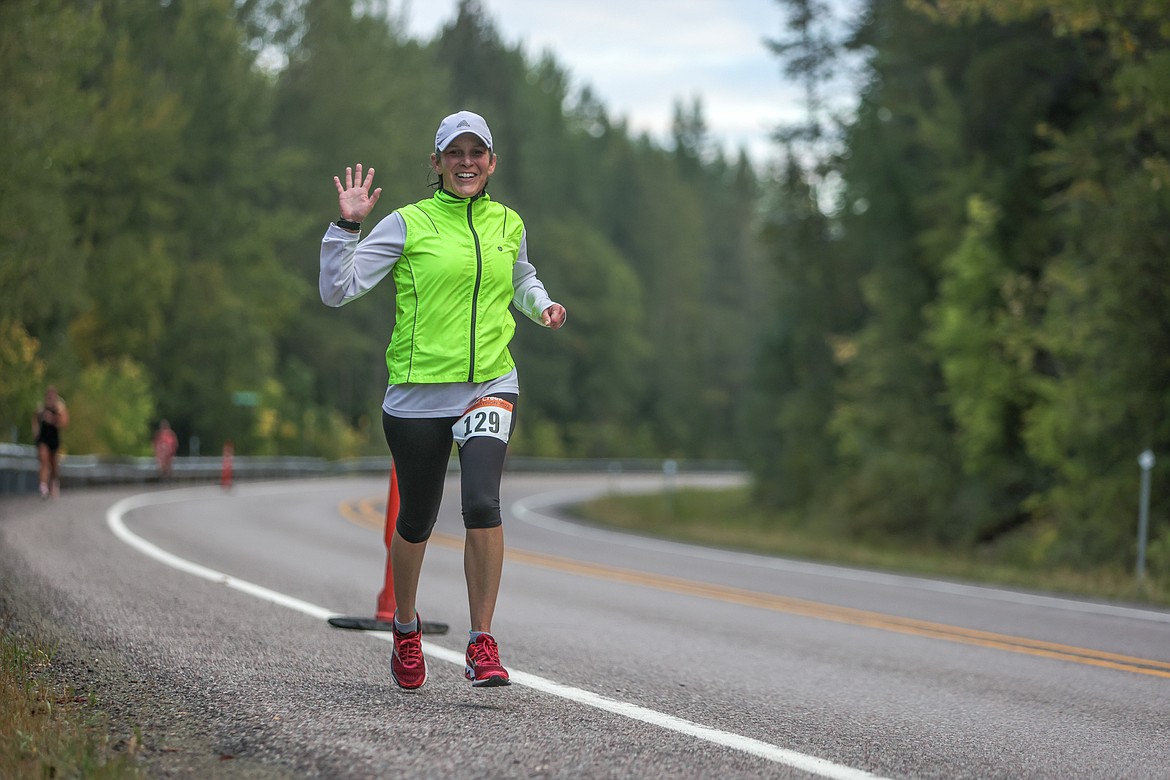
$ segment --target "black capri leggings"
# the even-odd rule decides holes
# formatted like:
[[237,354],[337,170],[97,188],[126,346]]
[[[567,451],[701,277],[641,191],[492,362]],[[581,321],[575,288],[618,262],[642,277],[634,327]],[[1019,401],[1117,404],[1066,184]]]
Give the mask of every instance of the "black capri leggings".
[[[403,539],[413,543],[425,542],[432,532],[440,506],[453,439],[452,427],[459,417],[425,418],[404,418],[392,416],[384,411],[382,420],[386,439],[393,459],[398,485],[400,504],[395,528]],[[468,439],[460,449],[462,515],[465,528],[491,528],[502,524],[499,496],[507,444],[493,437],[482,436]],[[514,393],[499,393],[494,395],[513,404],[512,430],[516,424],[515,407],[518,396]]]

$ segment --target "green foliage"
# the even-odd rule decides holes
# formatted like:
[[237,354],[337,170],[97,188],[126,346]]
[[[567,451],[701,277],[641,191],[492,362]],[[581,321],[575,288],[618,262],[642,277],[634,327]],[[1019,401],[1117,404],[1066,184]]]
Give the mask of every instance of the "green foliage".
[[769,217],[763,229],[778,276],[775,311],[761,347],[749,419],[760,434],[748,439],[753,463],[770,476],[759,485],[760,496],[771,503],[786,504],[807,502],[813,495],[824,470],[833,466],[835,457],[825,433],[833,407],[837,371],[831,338],[849,314],[840,307],[840,291],[832,268],[836,257],[826,238],[829,222],[816,208],[815,193],[790,152],[769,203]]
[[130,359],[125,357],[109,361],[92,364],[82,371],[77,383],[66,396],[70,414],[70,423],[63,436],[62,448],[74,453],[117,454],[145,456],[151,453],[151,425],[156,416],[156,407],[145,369]]
[[308,454],[335,460],[370,454],[384,454],[385,448],[379,439],[377,448],[370,448],[372,434],[370,417],[363,417],[357,426],[350,426],[343,415],[337,410],[318,407],[307,407],[302,403],[293,401],[280,383],[273,379],[267,381],[259,395],[259,403],[249,414],[251,440],[255,442],[254,451],[257,455]]
[[996,327],[996,315],[1000,306],[999,291],[1005,282],[1003,262],[985,240],[998,219],[994,207],[973,196],[969,205],[971,224],[967,237],[952,255],[944,258],[936,302],[929,306],[927,340],[936,351],[946,385],[945,399],[957,424],[956,438],[966,467],[977,473],[993,466],[1009,432],[1005,422],[1006,408],[1019,393],[1013,385],[1014,368],[1004,360]]
[[[72,450],[140,452],[128,410],[105,431],[85,394],[139,379],[187,448],[193,436],[210,452],[230,438],[240,454],[385,454],[378,418],[386,377],[383,354],[393,323],[393,286],[388,283],[341,311],[320,305],[315,288],[319,239],[337,206],[331,178],[358,162],[375,169],[384,194],[372,221],[431,193],[430,154],[437,120],[458,107],[482,111],[491,121],[500,162],[490,193],[524,215],[532,259],[555,298],[569,305],[570,326],[554,334],[523,321],[514,348],[523,367],[524,415],[513,451],[571,455],[737,454],[734,426],[753,357],[741,320],[767,306],[754,231],[756,189],[750,165],[729,166],[707,149],[701,104],[691,104],[673,152],[627,135],[585,87],[574,94],[571,76],[547,53],[535,61],[503,40],[480,3],[467,0],[434,41],[411,40],[402,18],[378,4],[313,0],[194,0],[182,3],[118,0],[97,4],[53,0],[2,5],[1,160],[13,174],[0,183],[0,279],[5,283],[4,312],[38,342],[45,373],[81,407],[67,443]],[[236,406],[239,391],[258,393],[258,406]]]
[[40,401],[44,388],[45,365],[39,354],[39,343],[33,339],[18,321],[0,322],[0,441],[17,440],[31,441],[31,430],[30,421]]
[[1163,527],[1161,533],[1151,539],[1147,549],[1147,571],[1151,578],[1164,582],[1170,580],[1170,528]]
[[94,60],[91,42],[102,37],[102,24],[82,6],[65,0],[13,0],[0,5],[0,119],[0,233],[0,319],[19,321],[44,342],[57,342],[56,333],[75,312],[85,280],[70,206],[77,168],[93,149],[89,122],[93,97],[84,84]]
[[101,361],[125,355],[144,362],[150,361],[166,327],[166,310],[173,294],[176,270],[169,237],[159,227],[176,226],[177,210],[173,180],[177,160],[183,155],[179,138],[189,119],[179,95],[169,89],[158,72],[143,78],[142,66],[126,32],[104,42],[103,65],[96,76],[101,97],[92,110],[93,151],[82,168],[76,185],[80,256],[84,263],[86,304],[70,325],[71,341],[84,362]]
[[[890,534],[965,546],[1008,546],[1032,566],[1098,564],[1122,568],[1133,558],[1139,451],[1170,449],[1170,314],[1170,164],[1170,95],[1166,78],[1170,32],[1161,3],[1084,0],[915,0],[871,0],[850,46],[865,53],[867,77],[856,118],[844,128],[843,153],[826,163],[842,182],[835,209],[825,214],[826,228],[802,233],[790,226],[817,222],[795,199],[783,200],[769,238],[791,301],[775,318],[781,339],[760,363],[782,411],[810,385],[819,389],[792,413],[774,416],[775,455],[754,460],[761,485],[786,486],[797,478],[812,483],[804,490],[773,490],[771,499],[824,518],[857,535]],[[800,306],[801,301],[828,302],[825,280],[784,260],[821,257],[846,270],[840,290],[855,290],[863,304],[828,328]],[[1153,539],[1165,533],[1166,477],[1154,472]],[[823,182],[825,171],[808,167],[779,181],[779,193],[799,193],[793,181]],[[781,53],[816,76],[805,42],[798,37]],[[805,442],[797,457],[784,455],[793,441]],[[824,371],[826,352],[832,353],[836,370]],[[807,3],[786,2],[798,16]]]
[[625,451],[628,441],[627,422],[634,418],[640,386],[639,369],[649,355],[640,282],[617,249],[588,224],[569,219],[545,221],[538,231],[530,231],[529,252],[538,260],[542,280],[569,312],[573,325],[555,333],[539,328],[520,315],[513,350],[523,379],[522,418],[529,427],[529,388],[538,400],[534,414],[558,429],[559,444],[553,445],[546,432],[533,434],[532,442],[541,442],[540,453],[571,452],[585,457]]

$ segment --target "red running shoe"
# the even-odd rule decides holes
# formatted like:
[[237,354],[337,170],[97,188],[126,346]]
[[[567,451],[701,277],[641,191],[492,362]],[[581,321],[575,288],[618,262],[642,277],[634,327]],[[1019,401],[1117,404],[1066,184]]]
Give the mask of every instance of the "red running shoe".
[[394,648],[391,663],[391,673],[396,684],[405,689],[417,689],[426,682],[427,669],[421,646],[422,622],[418,618],[418,627],[414,632],[400,633],[395,626],[393,633]]
[[473,687],[494,687],[511,685],[507,670],[500,663],[498,645],[490,634],[482,633],[473,641],[468,644],[466,654],[465,676],[472,681]]

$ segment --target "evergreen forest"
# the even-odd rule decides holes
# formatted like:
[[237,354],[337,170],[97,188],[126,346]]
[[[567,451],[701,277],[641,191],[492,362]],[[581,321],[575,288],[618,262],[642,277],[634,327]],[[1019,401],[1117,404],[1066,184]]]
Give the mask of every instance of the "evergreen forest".
[[[358,161],[375,168],[383,194],[373,219],[430,194],[429,153],[438,119],[462,107],[488,117],[501,161],[489,192],[524,215],[531,259],[570,322],[555,334],[520,320],[513,347],[524,397],[512,452],[543,457],[733,459],[751,470],[757,503],[856,538],[903,539],[954,547],[1010,544],[1035,565],[1132,565],[1141,452],[1153,451],[1150,570],[1170,573],[1170,7],[1166,0],[857,0],[855,17],[833,20],[830,0],[781,0],[759,31],[775,55],[775,77],[802,85],[806,119],[776,130],[775,157],[763,163],[711,140],[700,100],[677,101],[670,144],[635,133],[551,54],[510,43],[478,0],[465,0],[433,40],[412,39],[392,3],[365,0],[4,0],[0,12],[0,423],[6,441],[31,442],[30,418],[47,383],[58,387],[74,418],[63,443],[69,453],[148,455],[153,427],[165,417],[179,434],[182,452],[215,453],[229,439],[241,455],[385,456],[379,413],[394,305],[389,283],[340,310],[321,305],[316,286],[320,237],[338,209],[331,177]],[[845,77],[857,99],[845,113],[825,96]]]

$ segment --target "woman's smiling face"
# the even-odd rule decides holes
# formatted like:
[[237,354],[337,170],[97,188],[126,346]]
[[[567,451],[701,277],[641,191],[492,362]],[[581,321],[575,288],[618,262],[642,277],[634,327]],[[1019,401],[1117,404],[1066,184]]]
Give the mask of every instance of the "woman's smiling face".
[[469,198],[480,194],[486,186],[489,178],[496,168],[496,157],[483,141],[474,133],[465,133],[452,140],[443,151],[432,155],[432,165],[441,178],[444,189],[461,198]]

